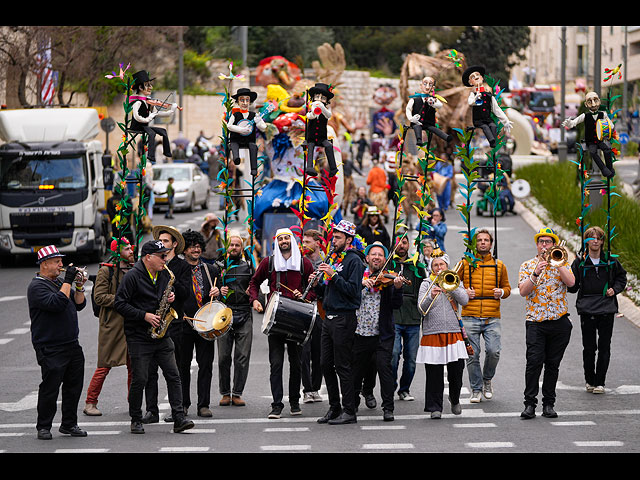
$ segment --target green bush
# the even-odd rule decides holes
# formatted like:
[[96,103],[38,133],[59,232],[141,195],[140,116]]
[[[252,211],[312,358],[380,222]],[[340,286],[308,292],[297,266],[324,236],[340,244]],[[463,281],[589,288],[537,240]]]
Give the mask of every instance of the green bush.
[[[515,170],[516,177],[525,179],[530,185],[532,195],[547,211],[551,219],[558,225],[580,236],[580,228],[577,222],[582,210],[580,187],[577,164],[570,162],[560,163],[537,163],[524,166]],[[613,230],[611,242],[611,253],[616,254],[626,270],[636,276],[640,275],[640,236],[637,231],[640,214],[640,204],[622,192],[622,188],[614,178],[613,184],[617,187],[612,190],[620,195],[611,195],[611,226]],[[605,194],[602,198],[599,208],[592,207],[585,216],[585,225],[600,225],[606,232],[607,212],[607,199]],[[592,203],[596,201],[592,197],[601,193],[593,191],[589,195]]]

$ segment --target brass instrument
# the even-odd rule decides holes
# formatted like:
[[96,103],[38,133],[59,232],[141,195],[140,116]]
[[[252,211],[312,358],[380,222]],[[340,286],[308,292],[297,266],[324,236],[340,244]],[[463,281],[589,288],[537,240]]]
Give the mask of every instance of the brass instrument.
[[[77,274],[75,280],[76,282],[80,282],[88,280],[89,274],[86,266],[84,267],[76,267],[77,269]],[[66,272],[67,268],[61,268],[60,271],[62,272]],[[72,264],[68,265],[72,267]]]
[[561,266],[567,261],[568,255],[567,251],[565,247],[565,239],[560,244],[552,246],[552,247],[542,252],[542,254],[538,257],[535,265],[533,269],[534,273],[537,268],[540,261],[543,260],[553,267],[557,267]]
[[160,325],[156,327],[151,327],[149,330],[152,338],[156,339],[163,338],[171,321],[178,317],[177,312],[169,305],[168,298],[171,293],[175,277],[169,268],[165,264],[163,267],[170,274],[170,279],[161,299],[159,307],[156,312],[156,315],[160,317]]
[[422,304],[425,299],[430,293],[434,285],[436,285],[442,289],[446,294],[453,291],[460,285],[460,278],[457,272],[461,266],[462,262],[460,260],[453,270],[443,270],[437,275],[425,294],[419,302],[418,307],[422,314],[422,315],[426,316],[434,302],[432,302],[427,310],[423,312]]

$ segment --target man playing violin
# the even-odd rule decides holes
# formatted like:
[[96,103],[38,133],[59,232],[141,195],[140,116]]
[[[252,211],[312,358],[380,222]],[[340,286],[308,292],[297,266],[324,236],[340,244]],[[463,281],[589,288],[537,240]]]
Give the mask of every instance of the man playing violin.
[[157,117],[163,117],[172,115],[177,108],[177,104],[170,104],[169,109],[163,111],[154,109],[154,103],[150,96],[153,89],[152,81],[156,78],[149,78],[149,73],[146,71],[139,71],[132,75],[134,82],[131,88],[134,94],[129,97],[132,109],[132,118],[130,128],[133,131],[147,134],[148,138],[147,149],[147,158],[151,163],[155,163],[155,155],[156,145],[155,136],[158,135],[162,136],[163,155],[168,158],[172,157],[170,142],[168,136],[166,129],[159,127],[151,126],[152,121]]
[[394,406],[393,398],[394,388],[394,377],[391,365],[391,360],[395,336],[393,317],[393,309],[398,309],[402,304],[402,296],[403,280],[401,276],[394,273],[386,276],[383,268],[387,262],[388,254],[386,247],[379,242],[374,242],[365,249],[366,263],[367,264],[362,282],[362,297],[360,306],[356,311],[357,323],[353,348],[354,384],[355,402],[357,407],[364,375],[373,359],[379,377],[384,421],[392,421]]

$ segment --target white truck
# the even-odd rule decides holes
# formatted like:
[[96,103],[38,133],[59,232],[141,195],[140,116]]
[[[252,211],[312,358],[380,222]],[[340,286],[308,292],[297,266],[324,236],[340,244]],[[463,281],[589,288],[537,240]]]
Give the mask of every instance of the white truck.
[[20,255],[35,253],[41,247],[54,244],[64,254],[87,254],[93,262],[101,261],[110,237],[109,219],[105,207],[106,198],[103,175],[103,150],[101,142],[95,139],[99,131],[99,118],[97,110],[92,108],[43,108],[43,109],[0,110],[0,137],[4,142],[0,147],[0,263],[7,264]]

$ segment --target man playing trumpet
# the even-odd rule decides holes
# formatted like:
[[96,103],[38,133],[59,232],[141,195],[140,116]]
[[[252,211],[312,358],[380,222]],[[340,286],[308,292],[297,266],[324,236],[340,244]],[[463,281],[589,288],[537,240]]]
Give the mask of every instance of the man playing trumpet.
[[537,256],[523,263],[519,271],[519,292],[526,300],[526,360],[524,402],[525,408],[520,417],[526,419],[535,418],[540,375],[544,366],[544,375],[542,385],[543,416],[550,418],[558,417],[554,407],[556,399],[555,389],[558,377],[560,363],[570,339],[572,327],[568,312],[567,295],[567,288],[574,286],[575,278],[567,262],[566,255],[559,261],[550,261],[548,251],[558,244],[559,238],[550,227],[542,227],[534,237],[537,249]]

